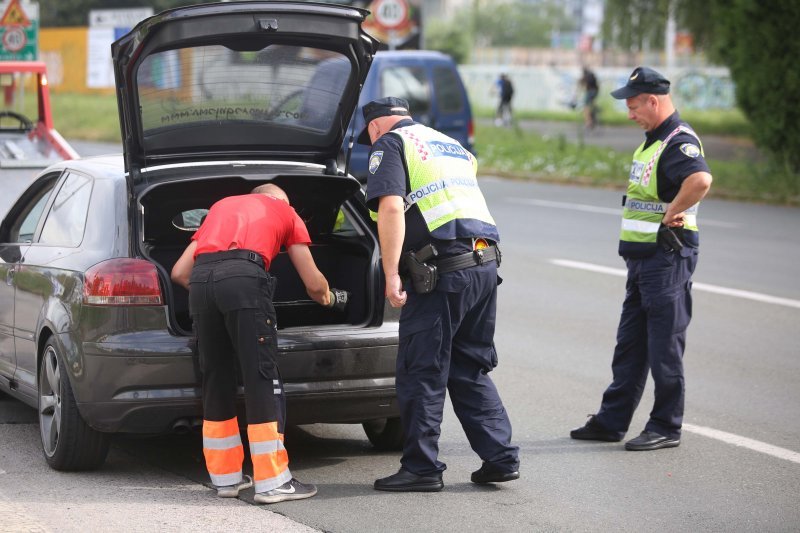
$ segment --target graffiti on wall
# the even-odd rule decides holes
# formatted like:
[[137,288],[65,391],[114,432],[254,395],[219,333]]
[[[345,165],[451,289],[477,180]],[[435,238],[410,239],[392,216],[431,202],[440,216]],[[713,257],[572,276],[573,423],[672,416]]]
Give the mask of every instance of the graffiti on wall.
[[680,102],[683,107],[698,110],[723,109],[731,109],[735,107],[735,85],[728,75],[721,75],[697,71],[686,71],[676,77],[672,84],[676,100]]

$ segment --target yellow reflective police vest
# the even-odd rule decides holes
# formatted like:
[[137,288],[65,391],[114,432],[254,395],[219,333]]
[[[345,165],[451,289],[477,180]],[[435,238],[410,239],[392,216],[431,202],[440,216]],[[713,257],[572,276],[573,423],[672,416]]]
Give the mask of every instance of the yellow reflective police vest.
[[405,211],[417,206],[429,232],[434,238],[445,239],[482,237],[498,241],[499,237],[495,222],[489,211],[477,181],[477,162],[473,155],[455,140],[433,129],[420,124],[390,130],[402,139],[405,159],[408,171],[409,193],[404,197]]
[[[702,154],[702,144],[696,133],[683,124],[676,128],[663,140],[657,140],[645,149],[644,141],[634,153],[629,176],[629,180],[623,214],[620,235],[619,254],[624,256],[633,255],[646,255],[653,252],[657,245],[657,233],[668,205],[662,202],[658,195],[657,173],[659,159],[670,141],[680,132],[687,133],[695,137],[700,145],[700,153]],[[696,218],[699,203],[686,210],[684,221],[684,231],[699,232]]]

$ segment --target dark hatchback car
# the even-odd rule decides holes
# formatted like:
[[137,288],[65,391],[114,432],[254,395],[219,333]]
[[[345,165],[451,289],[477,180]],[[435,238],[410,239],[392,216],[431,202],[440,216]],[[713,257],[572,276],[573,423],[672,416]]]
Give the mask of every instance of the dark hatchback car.
[[[12,207],[0,228],[0,389],[38,409],[44,454],[51,467],[65,470],[97,467],[104,462],[112,432],[154,434],[187,430],[202,418],[187,292],[170,281],[169,272],[210,206],[224,196],[248,193],[255,185],[271,182],[282,187],[311,232],[313,256],[332,286],[352,292],[346,312],[329,311],[310,300],[284,252],[276,258],[270,271],[278,277],[279,364],[286,386],[290,423],[362,423],[372,444],[386,449],[399,445],[401,437],[394,387],[395,359],[398,340],[397,314],[385,305],[376,229],[370,221],[358,181],[344,173],[337,157],[377,43],[360,26],[367,12],[355,8],[296,2],[233,2],[172,9],[146,20],[112,45],[124,154],[60,162],[45,169]],[[339,70],[334,82],[322,86],[311,83],[319,68]]]

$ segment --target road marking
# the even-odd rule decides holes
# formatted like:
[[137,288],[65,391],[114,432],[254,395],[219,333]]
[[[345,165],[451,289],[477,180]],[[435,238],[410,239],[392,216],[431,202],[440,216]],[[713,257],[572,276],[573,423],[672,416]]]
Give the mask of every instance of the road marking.
[[778,458],[800,464],[800,453],[752,439],[707,427],[684,423],[682,426],[684,430],[740,447],[742,447]]
[[[752,300],[764,303],[779,305],[800,309],[800,300],[778,297],[761,293],[729,288],[698,282],[693,282],[692,286],[693,290],[697,290]],[[627,277],[627,270],[623,269],[607,267],[590,263],[561,259],[549,259],[551,263],[556,265],[624,277]]]
[[[509,197],[505,200],[512,203],[520,203],[537,206],[597,213],[611,215],[621,218],[622,212],[622,207],[616,208],[600,207],[587,204],[580,204],[572,202],[562,202],[536,199],[526,198],[513,198]],[[728,228],[738,228],[741,224],[726,222],[712,219],[700,218],[700,225]]]

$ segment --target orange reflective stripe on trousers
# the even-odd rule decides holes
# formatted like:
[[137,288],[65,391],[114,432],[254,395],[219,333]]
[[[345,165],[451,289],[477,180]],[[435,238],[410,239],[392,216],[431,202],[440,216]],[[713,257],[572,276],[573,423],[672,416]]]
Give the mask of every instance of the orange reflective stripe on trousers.
[[277,421],[258,424],[248,424],[248,433],[255,486],[255,492],[266,492],[282,485],[293,478],[288,468],[288,454],[284,446],[284,435],[279,433]]
[[237,418],[222,421],[203,420],[203,451],[208,471],[213,484],[219,486],[233,485],[242,480],[242,466],[244,455]]

